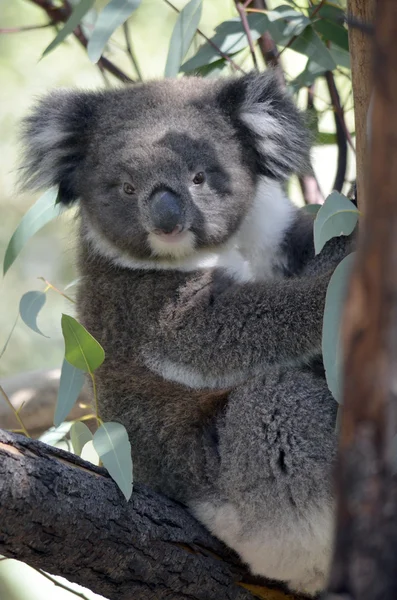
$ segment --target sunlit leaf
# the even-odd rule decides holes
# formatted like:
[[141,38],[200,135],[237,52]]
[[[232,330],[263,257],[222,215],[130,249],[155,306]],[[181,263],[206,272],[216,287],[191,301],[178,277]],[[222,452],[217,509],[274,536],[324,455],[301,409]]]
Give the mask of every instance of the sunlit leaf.
[[314,31],[312,26],[309,26],[291,43],[290,48],[309,57],[312,64],[316,63],[324,71],[336,69],[336,64],[329,51],[316,32]]
[[87,52],[90,59],[94,64],[99,60],[109,39],[116,29],[124,23],[133,12],[137,9],[142,0],[111,0],[100,13],[96,22],[95,26],[88,43]]
[[165,77],[174,77],[179,73],[180,67],[193,39],[200,21],[202,9],[202,0],[190,0],[187,5],[183,8],[179,14],[171,36],[165,70]]
[[87,461],[97,466],[100,464],[100,458],[97,453],[94,446],[93,439],[88,441],[87,441],[83,447],[80,455],[82,459]]
[[47,431],[40,436],[39,440],[42,442],[52,446],[57,447],[67,448],[67,444],[59,444],[66,439],[72,426],[72,422],[62,422],[56,427],[52,427]]
[[7,272],[29,239],[45,225],[60,214],[61,210],[60,206],[55,204],[58,193],[58,188],[51,188],[43,194],[27,212],[23,217],[11,238],[7,247],[3,264],[3,275]]
[[[240,18],[235,18],[222,22],[215,30],[215,34],[211,39],[211,43],[204,43],[198,50],[196,54],[182,65],[180,70],[184,72],[189,72],[203,66],[208,65],[220,59],[219,48],[221,52],[230,56],[240,51],[248,46],[248,42],[246,34]],[[248,24],[250,29],[252,40],[257,40],[267,29],[274,39],[280,36],[280,22],[270,23],[266,15],[262,14],[252,13],[247,15]]]
[[95,0],[80,0],[79,4],[76,5],[73,9],[71,15],[68,20],[63,27],[52,41],[43,52],[42,57],[43,57],[52,51],[61,43],[78,27],[81,21],[86,14],[92,7],[94,4]]
[[70,436],[73,448],[75,454],[80,456],[83,448],[88,442],[93,440],[93,436],[91,432],[88,427],[84,423],[80,421],[75,421],[70,430]]
[[268,12],[267,17],[270,23],[272,23],[281,20],[285,23],[282,30],[282,37],[293,37],[301,34],[306,27],[306,26],[310,24],[310,20],[302,13],[293,9],[290,7],[285,5],[281,5]]
[[341,316],[345,298],[347,285],[355,256],[354,252],[343,259],[334,272],[330,280],[327,290],[323,324],[322,343],[322,351],[327,383],[332,394],[337,402],[341,403],[342,359],[342,349],[340,335]]
[[66,419],[73,407],[80,393],[85,381],[85,375],[83,371],[75,367],[65,359],[64,360],[62,366],[58,393],[54,419],[55,426],[57,426]]
[[22,296],[19,306],[19,312],[22,319],[28,327],[37,333],[45,337],[48,337],[40,331],[37,325],[37,318],[39,313],[46,301],[46,293],[39,291],[29,291]]
[[95,432],[93,440],[94,447],[113,480],[117,483],[127,500],[129,499],[132,493],[132,468],[131,447],[125,427],[119,423],[114,422],[105,423]]
[[350,235],[354,229],[358,220],[359,212],[355,205],[349,199],[338,192],[334,191],[327,198],[323,205],[317,214],[314,224],[314,242],[316,255],[320,252],[329,239],[342,235]]
[[102,347],[88,331],[75,319],[69,315],[63,314],[61,321],[62,331],[65,342],[65,359],[76,368],[86,372],[93,373],[102,363],[105,357],[104,351]]

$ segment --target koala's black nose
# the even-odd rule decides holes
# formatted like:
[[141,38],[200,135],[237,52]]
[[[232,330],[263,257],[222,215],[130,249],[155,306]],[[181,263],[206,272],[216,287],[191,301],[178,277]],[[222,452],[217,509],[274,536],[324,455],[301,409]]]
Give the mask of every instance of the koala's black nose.
[[153,194],[150,203],[150,214],[154,229],[156,229],[164,233],[172,233],[176,229],[182,230],[183,227],[184,215],[183,207],[181,199],[176,195],[170,191],[166,190],[161,190]]

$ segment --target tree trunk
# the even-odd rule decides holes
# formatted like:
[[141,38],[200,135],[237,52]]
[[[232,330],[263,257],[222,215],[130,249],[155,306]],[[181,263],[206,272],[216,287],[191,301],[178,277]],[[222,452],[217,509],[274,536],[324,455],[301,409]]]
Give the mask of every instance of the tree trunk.
[[[357,27],[349,27],[349,44],[351,64],[355,117],[356,143],[357,196],[360,210],[363,211],[366,204],[365,197],[367,166],[367,115],[370,102],[372,87],[373,53],[372,37]],[[376,0],[347,0],[348,15],[357,21],[370,24],[374,23]]]
[[32,566],[56,575],[61,575],[113,600],[252,600],[257,597],[267,600],[293,600],[293,596],[255,582],[233,554],[214,538],[180,505],[139,485],[135,487],[132,497],[128,503],[104,469],[96,467],[69,453],[23,437],[0,430],[0,555],[21,560]]
[[[397,361],[397,86],[397,0],[378,0],[376,32],[372,55],[374,59],[374,89],[369,150],[369,179],[366,196],[365,214],[360,233],[357,257],[350,284],[344,319],[344,403],[341,431],[337,486],[339,499],[334,563],[331,573],[328,600],[395,600],[397,596],[397,447],[396,443],[397,423],[396,373]],[[354,57],[353,65],[360,64],[362,58]]]

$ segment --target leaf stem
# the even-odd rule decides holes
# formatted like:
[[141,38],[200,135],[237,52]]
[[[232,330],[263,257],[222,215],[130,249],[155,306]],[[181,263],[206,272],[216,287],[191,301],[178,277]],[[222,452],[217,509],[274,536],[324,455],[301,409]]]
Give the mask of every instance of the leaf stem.
[[31,437],[26,429],[24,424],[20,416],[18,411],[15,409],[10,400],[8,396],[2,386],[0,384],[0,393],[2,394],[6,401],[9,407],[13,413],[20,426],[22,431],[26,437],[30,438]]
[[75,300],[61,291],[53,285],[43,277],[39,277],[38,279],[42,280],[46,285],[47,286],[44,291],[45,294],[49,289],[51,289],[59,294],[69,301],[74,304],[76,303]]
[[97,423],[98,427],[99,427],[103,424],[102,420],[99,416],[98,403],[97,393],[95,377],[93,373],[90,370],[89,372],[92,382],[93,390],[94,402],[94,406],[95,416]]

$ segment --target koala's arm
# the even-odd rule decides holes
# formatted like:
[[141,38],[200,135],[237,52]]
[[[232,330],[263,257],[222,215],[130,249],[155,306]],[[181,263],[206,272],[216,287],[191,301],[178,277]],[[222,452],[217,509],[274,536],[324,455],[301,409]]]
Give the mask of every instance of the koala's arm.
[[320,351],[321,344],[322,322],[326,291],[331,272],[317,277],[300,277],[253,283],[236,284],[219,272],[189,278],[174,299],[166,301],[149,331],[145,351],[147,365],[166,378],[195,387],[226,387],[230,384],[239,382],[271,365],[291,363]]

